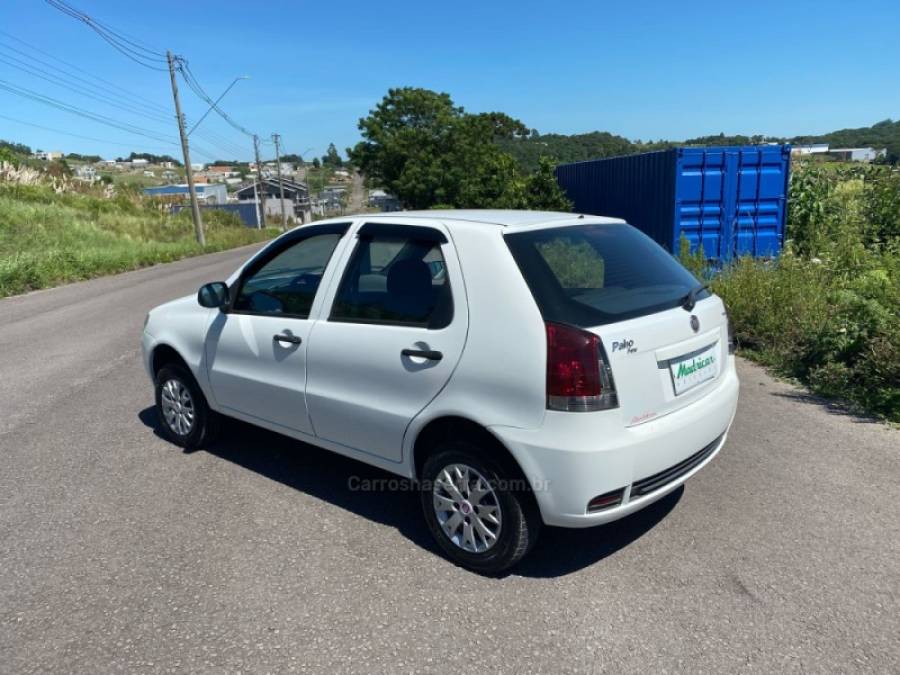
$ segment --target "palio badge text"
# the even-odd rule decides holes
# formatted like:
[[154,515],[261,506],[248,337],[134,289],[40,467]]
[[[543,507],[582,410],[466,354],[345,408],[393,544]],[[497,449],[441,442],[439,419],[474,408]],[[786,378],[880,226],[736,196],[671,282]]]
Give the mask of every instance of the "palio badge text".
[[626,351],[626,353],[636,353],[637,349],[634,345],[634,341],[630,339],[623,339],[621,340],[616,340],[612,342],[612,352],[614,353],[618,351]]

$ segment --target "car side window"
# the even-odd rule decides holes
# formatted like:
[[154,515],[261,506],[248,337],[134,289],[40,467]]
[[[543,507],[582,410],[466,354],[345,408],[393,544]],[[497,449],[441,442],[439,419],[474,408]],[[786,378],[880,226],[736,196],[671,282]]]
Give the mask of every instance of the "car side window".
[[243,280],[232,307],[232,311],[268,315],[283,315],[299,318],[307,318],[326,267],[336,246],[342,235],[337,232],[329,232],[302,239],[275,254]]
[[[419,326],[435,329],[446,327],[451,322],[453,309],[452,296],[440,242],[433,237],[418,238],[414,232],[398,234],[387,227],[382,234],[375,227],[371,234],[366,234],[364,225],[357,246],[347,266],[333,305],[329,321]],[[416,230],[406,226],[405,231]]]

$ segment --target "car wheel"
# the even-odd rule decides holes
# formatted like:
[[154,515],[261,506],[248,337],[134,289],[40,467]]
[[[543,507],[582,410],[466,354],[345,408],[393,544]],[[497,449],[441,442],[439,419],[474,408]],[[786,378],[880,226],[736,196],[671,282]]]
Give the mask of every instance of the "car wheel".
[[156,376],[155,396],[157,413],[163,435],[176,445],[190,449],[201,447],[212,440],[218,425],[216,415],[209,407],[203,394],[192,375],[183,367],[176,365],[168,365],[160,369]]
[[541,526],[541,520],[527,487],[485,457],[486,453],[473,444],[461,440],[443,444],[426,460],[422,471],[420,493],[425,520],[433,536],[443,551],[457,564],[481,573],[492,574],[504,571],[519,562],[535,543]]

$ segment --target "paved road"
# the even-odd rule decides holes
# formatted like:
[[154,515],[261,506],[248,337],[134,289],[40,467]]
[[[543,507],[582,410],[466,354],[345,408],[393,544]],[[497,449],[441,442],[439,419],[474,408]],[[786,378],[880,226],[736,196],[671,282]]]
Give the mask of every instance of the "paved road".
[[368,206],[366,197],[367,193],[363,176],[359,173],[354,171],[352,175],[351,189],[347,209],[347,213],[359,213],[365,210]]
[[350,476],[381,477],[378,471],[237,422],[211,451],[184,453],[155,436],[151,390],[138,361],[138,337],[147,308],[226,275],[249,251],[244,249],[0,301],[0,671],[6,673],[88,672],[485,671],[899,671],[900,660],[900,432],[828,409],[743,361],[741,405],[730,440],[719,458],[681,491],[651,509],[612,526],[585,531],[546,530],[529,560],[503,579],[485,579],[456,568],[437,554],[421,522],[414,495],[351,492]]

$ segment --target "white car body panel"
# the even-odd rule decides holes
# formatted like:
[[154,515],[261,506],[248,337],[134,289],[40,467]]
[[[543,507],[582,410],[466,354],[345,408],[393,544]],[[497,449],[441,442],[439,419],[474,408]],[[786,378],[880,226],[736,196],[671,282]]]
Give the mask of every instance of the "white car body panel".
[[[291,429],[308,434],[312,433],[305,397],[309,334],[314,322],[307,319],[287,318],[220,312],[210,324],[206,344],[206,364],[211,392],[217,408],[227,414],[235,411]],[[275,334],[294,335],[303,341],[299,344],[283,344],[272,339]]]
[[[619,408],[583,413],[548,411],[546,394],[547,340],[541,312],[503,237],[509,232],[622,221],[554,213],[487,211],[436,212],[379,214],[317,222],[352,223],[329,261],[308,320],[232,315],[200,307],[193,295],[161,306],[151,311],[143,338],[144,360],[150,374],[153,349],[166,344],[184,358],[214,410],[408,477],[415,477],[414,444],[430,421],[458,416],[484,427],[502,443],[530,481],[545,523],[582,528],[620,518],[673,491],[718,454],[736,410],[738,386],[733,357],[729,354],[723,304],[715,295],[699,301],[690,314],[680,307],[592,329],[602,340],[619,395]],[[365,222],[419,224],[444,231],[449,241],[442,248],[453,295],[454,319],[445,329],[335,322],[326,320],[342,274],[355,244],[354,232]],[[675,397],[667,361],[715,344],[720,359],[717,376]],[[672,467],[715,441],[716,446],[699,465],[652,493],[630,500],[631,483]],[[300,348],[282,360],[270,359],[272,334],[287,329],[304,338]],[[218,358],[211,346],[218,338],[245,351],[210,379],[208,366]],[[594,513],[585,511],[589,499],[618,488],[625,490],[622,505]],[[399,352],[404,347],[436,349],[445,355],[440,362],[402,361]],[[701,323],[696,333],[688,322],[692,313]],[[228,279],[229,287],[239,278],[240,268]],[[629,343],[629,347],[613,350],[612,343]]]
[[[438,395],[450,379],[463,352],[469,323],[465,289],[458,259],[452,243],[441,246],[455,305],[451,325],[437,330],[416,326],[365,324],[324,320],[328,312],[324,310],[309,339],[309,370],[306,389],[307,402],[317,437],[362,453],[372,454],[399,464],[403,462],[403,439],[410,422]],[[400,356],[404,348],[440,351],[444,356],[439,362]],[[450,238],[446,228],[434,220],[403,218],[404,224],[434,228]],[[332,307],[341,274],[335,274],[324,294],[324,308]],[[353,247],[347,245],[342,252],[336,268],[343,271],[353,252]],[[352,239],[361,222],[357,222],[344,239]]]
[[190,295],[168,302],[151,310],[142,340],[142,345],[145,368],[152,379],[151,357],[154,349],[162,344],[174,349],[187,363],[207,398],[212,395],[206,375],[204,348],[207,326],[218,311],[202,307],[198,304],[196,295]]

